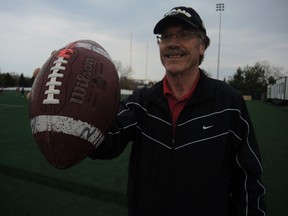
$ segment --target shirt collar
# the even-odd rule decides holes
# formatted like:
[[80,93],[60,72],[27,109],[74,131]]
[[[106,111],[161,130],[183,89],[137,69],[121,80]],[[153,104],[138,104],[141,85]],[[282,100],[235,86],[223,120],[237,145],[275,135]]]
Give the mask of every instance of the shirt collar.
[[[168,83],[167,76],[165,75],[163,79],[163,91],[164,97],[168,98],[166,97],[170,96],[174,96],[172,91]],[[191,87],[189,92],[181,98],[181,100],[185,100],[190,98],[194,92],[197,85],[200,77],[200,73],[199,73],[192,87]]]

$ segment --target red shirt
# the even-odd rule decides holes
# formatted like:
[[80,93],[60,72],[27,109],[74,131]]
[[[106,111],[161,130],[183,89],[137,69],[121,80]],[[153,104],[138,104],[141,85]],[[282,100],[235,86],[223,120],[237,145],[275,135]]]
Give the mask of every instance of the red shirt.
[[188,100],[192,95],[194,92],[199,80],[200,76],[198,75],[194,83],[189,92],[185,95],[179,100],[174,96],[169,86],[166,76],[164,77],[163,82],[163,89],[164,97],[166,97],[168,102],[171,114],[172,120],[173,132],[173,136],[174,134],[178,118],[185,105]]

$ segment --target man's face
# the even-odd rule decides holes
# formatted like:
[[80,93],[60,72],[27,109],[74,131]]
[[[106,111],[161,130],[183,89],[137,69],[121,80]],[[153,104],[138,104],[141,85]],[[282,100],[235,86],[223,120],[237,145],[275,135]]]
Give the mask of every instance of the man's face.
[[179,35],[184,35],[186,31],[194,32],[186,29],[181,25],[172,26],[168,27],[163,31],[162,35],[170,34],[171,39],[159,42],[160,56],[161,61],[166,70],[166,73],[173,75],[184,73],[190,73],[196,68],[198,68],[199,64],[199,60],[200,54],[204,55],[205,50],[205,46],[197,34],[193,34],[192,37],[186,38],[184,41]]

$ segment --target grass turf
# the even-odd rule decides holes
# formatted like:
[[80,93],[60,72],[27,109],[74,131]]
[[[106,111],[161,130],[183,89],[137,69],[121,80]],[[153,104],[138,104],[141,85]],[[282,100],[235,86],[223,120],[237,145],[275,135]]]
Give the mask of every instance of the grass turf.
[[20,96],[13,92],[5,92],[5,96],[0,96],[0,137],[1,141],[0,148],[0,215],[10,216],[27,215],[42,215],[40,216],[63,215],[98,215],[103,216],[112,215],[127,215],[126,200],[127,164],[129,148],[117,159],[107,161],[103,160],[99,160],[95,161],[88,158],[77,165],[66,170],[58,170],[54,168],[43,158],[32,137],[28,119],[28,104],[25,98]]
[[247,105],[254,127],[262,155],[264,171],[263,175],[264,183],[267,189],[266,200],[268,215],[279,216],[283,216],[288,215],[288,198],[287,194],[288,188],[288,109],[284,109],[283,107],[278,107],[271,104],[258,101],[249,101]]
[[[13,92],[5,92],[5,96],[0,96],[0,215],[10,216],[27,215],[36,216],[57,215],[62,216],[69,215],[83,215],[87,216],[94,215],[100,216],[127,215],[126,204],[126,198],[127,164],[129,152],[129,148],[117,159],[107,161],[103,160],[94,161],[88,158],[77,165],[66,170],[58,170],[50,166],[42,156],[33,140],[28,120],[28,105],[26,99]],[[252,119],[262,154],[262,158],[264,165],[264,174],[263,178],[267,191],[266,202],[269,215],[278,216],[284,216],[288,215],[286,190],[288,191],[287,177],[288,147],[288,111],[260,101],[248,101],[247,105]]]

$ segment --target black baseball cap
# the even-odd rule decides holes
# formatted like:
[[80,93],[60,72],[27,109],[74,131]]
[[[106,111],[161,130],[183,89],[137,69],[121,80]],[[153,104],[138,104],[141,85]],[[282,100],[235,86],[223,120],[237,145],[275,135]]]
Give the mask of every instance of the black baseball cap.
[[206,43],[206,48],[209,44],[210,40],[207,35],[206,33],[206,29],[202,20],[199,15],[193,8],[189,7],[179,6],[180,7],[175,7],[165,14],[163,18],[158,22],[154,28],[154,34],[161,34],[167,25],[168,24],[173,20],[178,19],[191,26],[191,27],[199,30],[204,34]]

